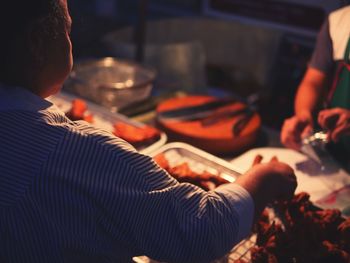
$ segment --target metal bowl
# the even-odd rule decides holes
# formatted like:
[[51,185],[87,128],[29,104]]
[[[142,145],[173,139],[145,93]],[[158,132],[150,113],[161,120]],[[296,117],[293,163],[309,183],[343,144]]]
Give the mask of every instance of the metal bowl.
[[117,111],[125,106],[134,102],[146,99],[150,94],[153,87],[153,83],[156,75],[155,71],[149,68],[127,61],[109,57],[101,59],[92,59],[83,61],[76,63],[69,77],[64,85],[64,89],[77,95],[107,107],[113,111]]

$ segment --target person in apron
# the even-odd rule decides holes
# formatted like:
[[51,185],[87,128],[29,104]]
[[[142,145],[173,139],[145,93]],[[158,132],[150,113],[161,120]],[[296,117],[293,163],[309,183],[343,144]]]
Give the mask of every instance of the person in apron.
[[322,129],[329,131],[329,135],[331,142],[328,147],[328,148],[340,162],[346,164],[346,162],[350,160],[350,91],[350,38],[349,36],[343,60],[337,62],[336,71],[332,86],[327,97],[327,109],[320,111],[318,118],[318,122]]
[[300,150],[302,138],[314,131],[320,129],[327,131],[330,142],[329,147],[331,152],[341,159],[350,159],[350,60],[350,7],[348,6],[331,13],[319,32],[315,49],[308,68],[302,81],[298,89],[295,100],[295,115],[285,121],[281,131],[281,141],[285,146],[296,150]]

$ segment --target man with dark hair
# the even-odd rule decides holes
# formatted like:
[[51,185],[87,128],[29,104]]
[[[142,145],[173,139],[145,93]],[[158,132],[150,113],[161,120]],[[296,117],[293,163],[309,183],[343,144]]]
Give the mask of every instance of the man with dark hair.
[[[71,49],[70,40],[68,34],[70,30],[71,23],[69,15],[61,7],[58,0],[50,0],[18,1],[5,1],[1,8],[1,32],[6,38],[1,41],[0,52],[1,56],[0,67],[0,73],[1,81],[5,84],[16,85],[28,88],[35,93],[47,92],[47,85],[51,86],[55,83],[47,83],[57,81],[55,89],[58,91],[62,82],[70,71],[72,66]],[[60,65],[66,67],[65,69],[59,69]],[[62,76],[58,76],[57,67]],[[62,78],[59,80],[53,80],[56,78]]]
[[[8,32],[1,44],[0,103],[0,248],[0,262],[53,262],[130,262],[133,256],[146,255],[160,261],[179,262],[208,262],[225,254],[238,242],[250,233],[253,218],[258,217],[265,205],[275,199],[292,197],[296,186],[296,179],[293,170],[285,164],[278,162],[257,165],[234,183],[223,185],[213,191],[206,192],[191,184],[178,182],[170,176],[149,157],[140,154],[127,143],[105,131],[97,129],[82,121],[74,122],[44,98],[59,91],[72,67],[72,48],[69,36],[71,23],[66,0],[18,1],[11,0],[1,6],[1,12],[12,18],[13,23],[1,26],[1,33]],[[18,11],[22,16],[15,20]]]

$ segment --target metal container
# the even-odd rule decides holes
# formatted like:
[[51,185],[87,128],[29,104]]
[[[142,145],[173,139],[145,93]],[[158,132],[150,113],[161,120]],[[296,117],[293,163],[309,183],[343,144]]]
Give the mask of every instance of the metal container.
[[110,57],[100,59],[91,59],[76,63],[73,70],[64,85],[64,89],[82,97],[106,107],[113,111],[117,111],[121,108],[135,102],[143,100],[150,96],[156,74],[154,70],[131,62]]
[[184,161],[188,164],[191,170],[198,173],[207,172],[214,174],[223,178],[230,182],[234,182],[240,174],[237,170],[235,166],[228,162],[222,159],[217,157],[197,148],[185,143],[179,142],[173,142],[164,145],[149,154],[152,158],[158,154],[164,154],[169,163],[171,167],[182,164]]
[[[137,127],[141,127],[145,125],[145,124],[130,119],[125,116],[118,113],[113,113],[109,111],[105,108],[90,102],[87,102],[88,112],[93,115],[93,121],[92,125],[96,127],[112,133],[114,130],[113,125],[118,122],[125,123]],[[70,109],[72,105],[72,101],[78,98],[64,92],[61,92],[52,96],[47,99],[55,104],[61,111],[66,112]],[[161,132],[160,138],[156,141],[152,142],[148,142],[135,148],[142,154],[149,154],[153,152],[164,145],[167,141],[167,137],[165,133]]]

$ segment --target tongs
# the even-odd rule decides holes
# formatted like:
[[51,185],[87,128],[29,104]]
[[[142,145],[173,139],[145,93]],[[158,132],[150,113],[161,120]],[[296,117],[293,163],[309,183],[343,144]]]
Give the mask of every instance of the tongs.
[[236,109],[232,109],[219,112],[214,112],[212,115],[205,118],[201,121],[202,126],[210,126],[215,124],[226,119],[233,118],[231,117],[239,116],[235,122],[232,127],[232,131],[234,135],[234,136],[238,136],[240,133],[249,122],[253,116],[255,112],[248,107],[244,107],[242,108]]
[[191,121],[200,120],[208,117],[213,115],[220,108],[236,102],[236,99],[232,98],[225,98],[223,99],[218,99],[200,104],[201,105],[189,106],[165,111],[158,113],[157,118],[168,121]]

